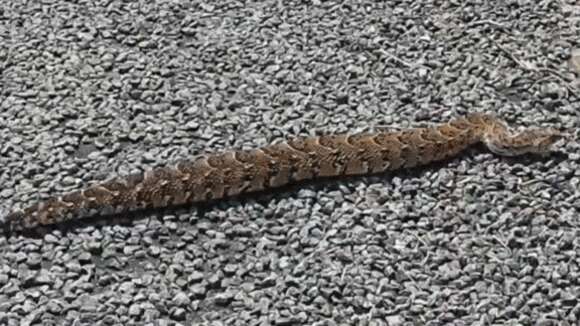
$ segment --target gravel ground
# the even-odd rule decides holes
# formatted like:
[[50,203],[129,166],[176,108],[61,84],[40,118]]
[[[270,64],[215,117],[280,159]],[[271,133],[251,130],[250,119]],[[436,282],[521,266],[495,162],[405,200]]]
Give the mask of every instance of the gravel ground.
[[516,125],[542,125],[571,130],[573,138],[549,158],[503,159],[477,147],[449,162],[389,176],[361,178],[316,184],[209,205],[107,219],[95,219],[31,234],[0,235],[0,325],[577,325],[580,321],[580,247],[578,214],[580,210],[579,73],[574,74],[571,53],[580,46],[580,6],[574,0],[482,2],[432,1],[262,1],[243,3],[227,0],[214,3],[169,1],[10,1],[0,3],[0,207],[21,206],[54,193],[80,188],[92,181],[159,165],[204,152],[259,146],[288,136],[418,126],[474,111],[495,113]]

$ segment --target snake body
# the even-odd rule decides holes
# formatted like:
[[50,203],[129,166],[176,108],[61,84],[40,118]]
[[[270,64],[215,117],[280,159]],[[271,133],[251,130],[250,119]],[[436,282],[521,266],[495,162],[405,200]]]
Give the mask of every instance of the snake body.
[[145,209],[202,202],[275,188],[317,178],[374,174],[422,165],[452,157],[472,145],[483,142],[492,152],[502,155],[513,156],[528,153],[547,153],[553,143],[562,138],[562,134],[552,129],[529,129],[518,132],[511,131],[503,121],[491,115],[483,114],[470,114],[433,127],[364,134],[348,134],[298,138],[256,149],[230,151],[179,161],[173,166],[155,169],[114,179],[79,190],[55,196],[22,209],[16,210],[4,217],[3,223],[9,230],[22,230],[96,215],[103,216]]

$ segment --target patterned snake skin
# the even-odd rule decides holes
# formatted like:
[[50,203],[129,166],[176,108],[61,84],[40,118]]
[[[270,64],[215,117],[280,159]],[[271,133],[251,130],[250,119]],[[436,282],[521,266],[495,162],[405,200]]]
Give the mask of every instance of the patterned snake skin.
[[490,115],[480,114],[471,114],[435,127],[410,129],[401,131],[368,134],[336,135],[293,139],[287,142],[251,150],[232,151],[199,157],[191,161],[181,161],[172,166],[118,178],[77,191],[55,196],[26,208],[12,212],[1,221],[7,230],[20,230],[98,215],[102,216],[144,209],[186,204],[211,200],[274,188],[316,178],[371,174],[418,166],[452,157],[473,144],[482,142],[493,152],[500,155],[513,156],[528,153],[547,154],[554,143],[563,138],[563,134],[553,129],[530,129],[514,133],[500,120]]

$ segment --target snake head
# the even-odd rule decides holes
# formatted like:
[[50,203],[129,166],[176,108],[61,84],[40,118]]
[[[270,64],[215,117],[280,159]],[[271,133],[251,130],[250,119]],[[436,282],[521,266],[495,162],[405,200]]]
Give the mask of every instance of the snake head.
[[554,144],[569,137],[568,135],[552,128],[540,128],[536,129],[528,129],[512,135],[508,133],[491,133],[484,140],[490,150],[497,154],[505,156],[516,156],[526,154],[538,154],[544,156],[549,154]]
[[554,145],[561,140],[568,138],[568,135],[552,128],[547,128],[543,129],[533,129],[525,130],[515,135],[510,141],[513,148],[519,154],[524,154],[529,153],[533,154],[548,155]]

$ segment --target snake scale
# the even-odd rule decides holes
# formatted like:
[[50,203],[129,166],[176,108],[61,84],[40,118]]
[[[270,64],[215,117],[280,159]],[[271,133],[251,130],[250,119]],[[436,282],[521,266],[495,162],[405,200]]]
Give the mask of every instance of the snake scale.
[[483,143],[491,151],[499,155],[512,156],[530,153],[547,154],[553,144],[565,136],[561,133],[551,128],[541,128],[513,131],[501,120],[489,114],[472,113],[437,126],[376,133],[331,135],[297,138],[284,142],[250,150],[228,151],[180,161],[172,166],[116,178],[75,191],[55,196],[22,209],[16,210],[0,219],[5,229],[20,230],[98,215],[104,216],[146,209],[196,203],[275,188],[317,178],[373,174],[418,166],[446,159],[477,143]]

